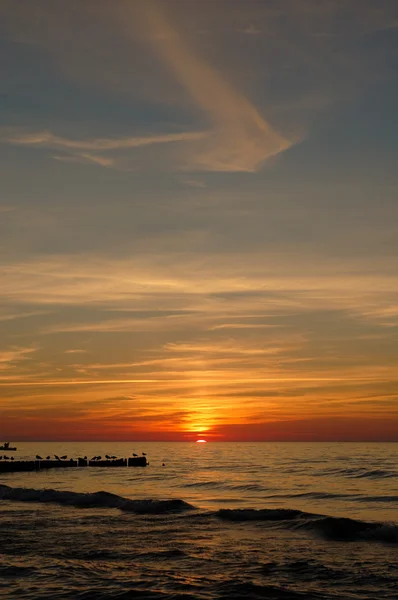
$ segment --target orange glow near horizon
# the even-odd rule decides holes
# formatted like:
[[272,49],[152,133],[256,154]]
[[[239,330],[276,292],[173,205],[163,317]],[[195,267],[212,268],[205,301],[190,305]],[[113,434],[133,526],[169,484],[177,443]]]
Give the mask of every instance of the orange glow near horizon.
[[[386,372],[374,367],[367,372],[368,380],[352,379],[315,383],[309,376],[314,374],[307,371],[308,378],[302,380],[270,382],[265,387],[254,377],[238,384],[227,381],[224,373],[220,373],[218,382],[207,386],[205,398],[194,396],[191,389],[198,384],[182,376],[176,386],[176,378],[171,382],[164,379],[156,387],[143,383],[133,385],[117,382],[113,386],[77,384],[73,390],[68,386],[42,386],[39,381],[29,394],[12,385],[8,387],[4,379],[0,391],[4,390],[1,408],[1,438],[17,441],[51,440],[174,441],[196,441],[210,436],[212,442],[253,441],[397,441],[398,419],[382,402],[376,415],[377,398],[391,394],[392,384],[384,379]],[[373,410],[359,412],[362,402],[372,395],[376,398]],[[99,369],[98,364],[82,366],[87,360],[83,354],[71,359],[86,369]],[[249,364],[243,356],[248,374],[258,368],[253,358]],[[289,366],[290,372],[298,371],[298,366]],[[21,363],[21,368],[30,366],[27,360]],[[305,363],[300,369],[304,373],[308,368]],[[182,367],[187,359],[183,356],[180,360]]]
[[196,443],[207,443],[207,441],[203,439],[200,439],[196,440]]
[[[392,2],[350,2],[349,20],[344,2],[278,2],[237,1],[197,2],[101,2],[93,14],[91,2],[57,2],[0,3],[10,33],[0,35],[10,66],[1,85],[12,91],[16,81],[36,99],[51,97],[44,112],[28,101],[22,111],[18,94],[7,94],[4,126],[0,126],[2,196],[0,202],[0,440],[29,441],[214,442],[398,441],[398,275],[394,241],[398,239],[398,203],[393,202],[398,176],[392,166],[398,143],[391,135],[392,110],[383,110],[397,94],[391,25],[398,21]],[[65,89],[73,100],[65,113]],[[47,24],[46,35],[31,22]],[[336,40],[343,40],[338,53],[332,51]],[[345,43],[365,36],[368,43]],[[377,49],[369,60],[369,43]],[[362,132],[368,132],[365,153]]]

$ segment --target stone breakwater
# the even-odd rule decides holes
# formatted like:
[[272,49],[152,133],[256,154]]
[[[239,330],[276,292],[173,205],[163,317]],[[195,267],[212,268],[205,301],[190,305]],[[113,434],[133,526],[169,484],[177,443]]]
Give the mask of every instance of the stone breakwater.
[[33,460],[22,461],[2,460],[0,463],[0,474],[17,472],[36,471],[46,469],[56,469],[94,467],[98,468],[103,467],[146,467],[148,464],[146,457],[134,457],[129,459],[124,458],[105,460],[88,460],[80,458],[76,460],[72,459],[66,460]]

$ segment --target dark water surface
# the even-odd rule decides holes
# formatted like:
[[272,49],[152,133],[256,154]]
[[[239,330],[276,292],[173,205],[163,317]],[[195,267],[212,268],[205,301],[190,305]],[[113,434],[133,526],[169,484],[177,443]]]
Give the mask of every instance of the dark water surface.
[[288,444],[92,443],[19,443],[15,459],[57,454],[72,457],[110,454],[120,456],[147,453],[150,464],[148,468],[77,469],[3,475],[0,481],[0,598],[30,599],[125,600],[132,598],[165,599],[261,598],[276,599],[398,599],[398,444]]

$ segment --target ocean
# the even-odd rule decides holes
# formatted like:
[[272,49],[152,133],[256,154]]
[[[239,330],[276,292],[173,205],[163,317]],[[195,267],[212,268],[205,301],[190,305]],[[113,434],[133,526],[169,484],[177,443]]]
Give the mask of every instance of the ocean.
[[311,600],[398,599],[398,444],[390,443],[112,443],[20,443],[14,459],[32,459],[37,455],[98,456],[108,454],[125,457],[146,452],[149,463],[147,468],[80,468],[0,475],[0,598],[23,600],[127,600],[131,599],[170,600],[228,599]]

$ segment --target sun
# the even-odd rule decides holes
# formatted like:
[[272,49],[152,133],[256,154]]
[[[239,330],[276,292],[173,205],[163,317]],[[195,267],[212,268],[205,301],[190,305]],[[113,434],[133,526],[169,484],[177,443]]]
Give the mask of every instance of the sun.
[[200,439],[196,440],[196,443],[206,443],[206,440],[204,439]]

